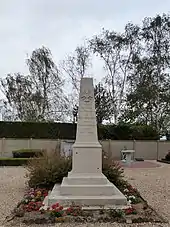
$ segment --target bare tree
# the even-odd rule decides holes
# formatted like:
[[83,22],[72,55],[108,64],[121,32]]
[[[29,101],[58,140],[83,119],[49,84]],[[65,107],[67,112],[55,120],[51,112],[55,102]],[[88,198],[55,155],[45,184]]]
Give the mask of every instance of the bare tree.
[[[2,84],[1,90],[4,94],[6,97],[6,102],[4,99],[3,105],[4,103],[3,107],[9,119],[12,119],[12,114],[16,116],[15,117],[13,116],[14,119],[17,118],[23,121],[28,120],[30,120],[30,116],[32,120],[37,120],[38,116],[39,116],[38,111],[38,104],[36,109],[35,107],[35,102],[33,102],[33,99],[39,103],[38,98],[35,93],[33,93],[33,87],[29,78],[18,73],[13,75],[9,74],[8,74],[6,78],[1,80],[1,86]],[[11,117],[9,117],[9,113],[11,113]],[[36,100],[35,97],[35,95],[36,96]]]
[[68,105],[67,99],[63,92],[63,88],[64,82],[61,77],[58,69],[53,61],[51,53],[49,49],[44,47],[34,50],[31,56],[27,61],[28,67],[31,75],[25,76],[18,73],[13,75],[8,75],[5,79],[1,80],[1,89],[5,95],[9,106],[16,110],[17,116],[19,120],[26,121],[37,121],[62,120],[66,113]]
[[[91,64],[90,63],[90,54],[88,48],[84,46],[80,46],[75,49],[74,53],[67,56],[66,59],[61,62],[61,69],[63,70],[67,77],[69,82],[70,89],[69,98],[71,106],[72,112],[73,113],[75,113],[74,109],[78,104],[79,90],[80,86],[80,82],[81,78],[87,75],[88,70]],[[70,79],[71,81],[72,86],[70,86]],[[73,120],[74,118],[74,114],[73,115]]]
[[81,47],[77,47],[74,53],[67,56],[66,60],[63,61],[61,65],[61,66],[64,71],[69,77],[71,80],[73,87],[73,91],[74,89],[77,93],[79,91],[80,79],[85,76],[90,65],[90,54],[88,48],[87,48],[83,46],[79,46]]
[[131,70],[128,75],[128,79],[129,89],[127,93],[126,106],[127,106],[122,117],[126,121],[134,123],[135,122],[148,125],[150,124],[156,128],[158,132],[165,129],[169,125],[168,120],[169,122],[170,98],[170,79],[169,75],[170,57],[169,53],[170,49],[170,15],[163,15],[161,16],[157,15],[156,17],[150,18],[145,18],[141,27],[140,32],[140,41],[142,44],[142,55],[137,55],[133,57],[131,64]]
[[120,110],[121,110],[124,99],[124,94],[126,87],[126,81],[130,63],[131,59],[136,48],[134,48],[137,43],[136,39],[138,35],[139,27],[128,24],[125,29],[125,31],[122,35],[115,32],[111,32],[103,29],[103,33],[95,37],[89,41],[89,46],[92,52],[98,56],[102,59],[104,63],[104,67],[107,73],[105,79],[105,83],[110,91],[110,95],[112,99],[113,111],[114,122],[117,123]]

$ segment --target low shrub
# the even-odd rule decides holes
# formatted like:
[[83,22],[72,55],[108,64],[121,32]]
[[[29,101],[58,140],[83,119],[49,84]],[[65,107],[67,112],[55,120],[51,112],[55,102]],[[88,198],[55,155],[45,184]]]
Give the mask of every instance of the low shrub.
[[26,158],[37,157],[41,156],[44,151],[45,153],[45,150],[41,149],[22,149],[18,150],[12,151],[14,159],[15,158]]
[[[28,175],[27,173],[29,187],[37,188],[38,187],[51,189],[54,185],[56,183],[61,183],[63,178],[67,176],[68,172],[71,171],[72,166],[72,162],[71,157],[69,158],[65,157],[61,157],[58,152],[53,151],[48,154],[44,153],[43,155],[43,159],[38,159],[30,160],[27,165]],[[116,185],[118,187],[123,190],[127,184],[127,183],[123,178],[123,170],[119,165],[119,164],[113,161],[112,158],[107,155],[103,153],[103,173],[105,174],[109,181]]]
[[27,176],[28,178],[28,183],[29,187],[36,188],[41,187],[39,188],[44,188],[51,189],[54,185],[56,183],[61,183],[63,178],[63,177],[67,176],[68,172],[70,171],[72,167],[72,163],[70,158],[62,157],[60,156],[58,152],[54,151],[49,152],[51,153],[43,153],[42,158],[43,159],[36,159],[28,161],[26,168],[27,168],[28,172]]
[[165,157],[166,162],[167,161],[170,161],[170,150]]
[[0,166],[19,166],[26,165],[27,163],[30,159],[31,158],[0,158]]
[[102,155],[102,160],[103,158],[102,165],[102,171],[105,176],[106,176],[109,181],[115,185],[122,191],[126,188],[128,184],[127,181],[124,180],[124,171],[121,166],[120,166],[118,162],[114,161],[111,155],[110,154],[106,154],[103,150]]

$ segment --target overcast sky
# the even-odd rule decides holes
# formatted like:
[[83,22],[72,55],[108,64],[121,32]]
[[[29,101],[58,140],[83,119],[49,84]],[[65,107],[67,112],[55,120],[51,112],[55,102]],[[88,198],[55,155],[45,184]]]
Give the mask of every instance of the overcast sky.
[[8,73],[20,72],[27,73],[27,68],[25,64],[27,53],[30,55],[33,50],[42,46],[43,45],[51,49],[56,64],[59,60],[63,59],[66,54],[74,50],[78,44],[82,44],[85,38],[89,38],[96,34],[100,33],[102,28],[111,29],[118,31],[122,31],[126,23],[130,21],[134,23],[140,24],[142,20],[145,16],[154,16],[159,13],[167,13],[170,8],[170,0],[116,0],[118,1],[112,0],[0,0],[0,77],[4,77]]

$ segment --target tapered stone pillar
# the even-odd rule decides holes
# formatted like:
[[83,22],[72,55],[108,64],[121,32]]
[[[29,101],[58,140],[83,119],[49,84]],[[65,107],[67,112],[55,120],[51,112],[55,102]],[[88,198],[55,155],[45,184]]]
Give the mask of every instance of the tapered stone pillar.
[[86,174],[101,174],[102,172],[102,149],[100,143],[98,142],[97,129],[96,117],[95,108],[94,93],[93,82],[92,78],[82,78],[80,87],[79,108],[78,116],[77,131],[75,144],[73,146],[73,168],[71,173],[69,174],[81,174],[79,173]]
[[92,78],[82,78],[80,88],[79,105],[78,118],[76,140],[73,146],[72,171],[68,173],[68,177],[65,177],[62,182],[61,186],[55,185],[48,199],[49,205],[58,202],[64,205],[66,204],[70,204],[73,202],[79,205],[86,206],[104,206],[102,205],[118,207],[119,206],[127,205],[127,201],[125,196],[111,183],[108,180],[102,173],[102,148],[98,140],[95,107],[93,80]]

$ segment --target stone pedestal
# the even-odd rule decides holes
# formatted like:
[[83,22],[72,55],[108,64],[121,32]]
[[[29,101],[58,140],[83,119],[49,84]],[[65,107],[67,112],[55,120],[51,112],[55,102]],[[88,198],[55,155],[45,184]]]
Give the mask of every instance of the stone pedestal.
[[79,107],[76,140],[73,147],[72,171],[68,173],[68,177],[64,178],[61,185],[55,185],[48,199],[48,204],[50,205],[56,202],[65,205],[69,205],[73,202],[78,205],[85,206],[123,206],[127,205],[127,201],[125,196],[111,183],[108,180],[102,173],[102,148],[98,140],[95,108],[94,93],[93,82],[92,78],[82,78],[80,88]]
[[126,156],[125,161],[125,162],[128,166],[131,165],[132,161],[133,163],[133,157],[132,159],[134,152],[135,154],[135,150],[122,150],[121,153]]

